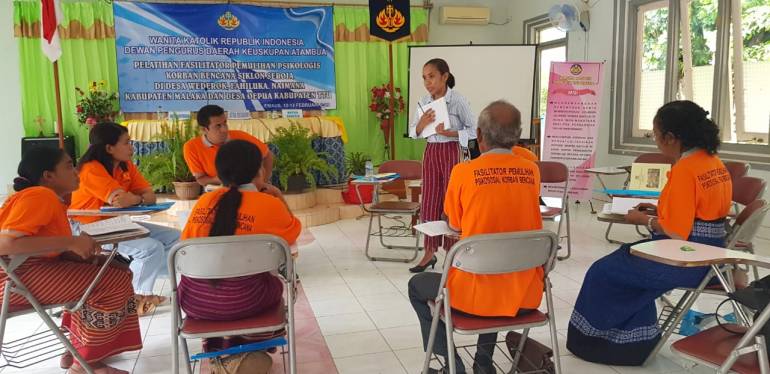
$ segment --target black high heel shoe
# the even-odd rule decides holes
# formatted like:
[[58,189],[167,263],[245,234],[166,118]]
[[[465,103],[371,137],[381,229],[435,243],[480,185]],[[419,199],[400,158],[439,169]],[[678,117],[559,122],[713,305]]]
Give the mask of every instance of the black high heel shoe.
[[431,260],[427,263],[424,265],[416,265],[408,270],[412,273],[420,273],[425,271],[429,266],[433,269],[435,269],[435,266],[437,262],[437,257],[433,256]]

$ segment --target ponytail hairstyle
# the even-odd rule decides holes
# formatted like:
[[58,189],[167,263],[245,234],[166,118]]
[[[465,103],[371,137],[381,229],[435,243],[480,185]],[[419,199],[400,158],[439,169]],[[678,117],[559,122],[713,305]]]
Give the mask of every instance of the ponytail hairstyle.
[[[89,133],[89,147],[78,162],[79,168],[87,162],[95,160],[102,164],[110,175],[112,175],[114,164],[113,157],[107,151],[107,145],[116,145],[122,135],[128,133],[128,128],[111,122],[104,122],[93,126]],[[129,170],[126,162],[121,161],[118,166],[124,171]]]
[[448,63],[443,59],[438,58],[434,58],[426,62],[425,66],[430,65],[434,67],[438,70],[441,75],[448,73],[448,78],[446,84],[448,88],[454,88],[455,84],[455,78],[449,69]]
[[692,148],[700,148],[705,150],[711,155],[716,154],[721,143],[718,126],[706,116],[710,113],[698,105],[691,101],[683,100],[685,101],[673,101],[663,105],[657,112],[654,118],[653,122],[657,124],[662,135],[670,134],[681,141],[684,150]]
[[18,177],[14,179],[13,189],[18,192],[31,187],[38,186],[45,171],[54,171],[56,167],[62,160],[66,154],[63,150],[58,148],[37,146],[26,152],[19,163],[17,171]]
[[260,169],[262,161],[262,156],[256,145],[244,140],[231,140],[222,145],[216,154],[215,165],[219,179],[228,189],[219,200],[214,208],[215,216],[208,236],[223,236],[234,235],[238,225],[237,218],[242,199],[242,194],[239,190],[240,185],[251,183],[257,175]]

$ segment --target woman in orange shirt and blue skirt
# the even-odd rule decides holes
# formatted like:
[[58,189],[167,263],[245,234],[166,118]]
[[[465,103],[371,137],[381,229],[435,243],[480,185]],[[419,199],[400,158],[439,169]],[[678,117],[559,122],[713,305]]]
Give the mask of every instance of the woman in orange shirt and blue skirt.
[[[658,327],[655,300],[666,292],[678,287],[696,287],[707,274],[709,267],[681,268],[662,264],[631,255],[629,249],[639,242],[622,245],[618,250],[594,263],[587,272],[569,324],[567,347],[573,354],[585,360],[604,364],[633,366],[643,364],[662,336]],[[731,205],[732,187],[730,175],[716,153],[720,144],[719,129],[707,116],[708,112],[691,101],[674,101],[661,107],[654,118],[653,131],[656,144],[662,153],[677,160],[671,170],[668,181],[662,192],[657,206],[645,204],[629,211],[625,219],[629,223],[647,227],[654,240],[672,238],[723,247],[725,243],[725,220]],[[658,210],[656,215],[644,213],[651,210]]]
[[[156,202],[156,197],[151,186],[131,160],[133,152],[127,128],[114,123],[100,123],[93,127],[89,134],[91,144],[79,162],[80,187],[72,194],[71,209],[97,210],[106,205],[123,208],[143,204],[152,204]],[[118,246],[118,252],[132,258],[130,266],[134,277],[133,282],[138,302],[140,315],[151,313],[166,298],[152,294],[157,276],[165,274],[168,252],[179,241],[180,231],[164,226],[146,223],[139,223],[150,231],[149,237],[122,242]],[[85,224],[103,219],[106,217],[76,216],[75,220]]]

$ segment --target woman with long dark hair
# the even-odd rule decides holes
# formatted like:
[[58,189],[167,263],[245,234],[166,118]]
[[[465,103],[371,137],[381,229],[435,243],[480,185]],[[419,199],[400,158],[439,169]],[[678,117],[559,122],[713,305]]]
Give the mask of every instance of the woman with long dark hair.
[[[567,348],[578,357],[589,361],[613,365],[641,365],[661,338],[661,332],[658,327],[655,300],[664,293],[678,287],[696,287],[706,275],[708,267],[681,268],[662,264],[631,255],[628,249],[639,242],[625,245],[594,263],[587,272],[569,324]],[[717,154],[720,143],[719,130],[703,108],[690,101],[674,101],[664,105],[658,110],[653,122],[653,132],[656,144],[661,153],[676,160],[657,205],[643,204],[629,211],[625,218],[628,223],[647,227],[654,240],[672,238],[723,247],[725,243],[725,219],[730,209],[732,197],[732,187],[730,175]]]
[[[182,233],[182,239],[204,237],[257,234],[271,234],[281,237],[292,245],[301,232],[301,225],[298,219],[291,213],[280,192],[276,187],[261,182],[264,171],[261,154],[256,145],[244,140],[232,140],[223,144],[217,153],[215,163],[217,174],[225,187],[205,194],[198,200]],[[256,315],[281,302],[283,293],[282,280],[267,272],[254,275],[235,278],[212,280],[201,280],[182,277],[178,289],[180,305],[188,317],[207,320],[236,320]]]
[[[128,207],[143,204],[152,204],[156,202],[156,197],[151,186],[131,161],[133,153],[127,128],[114,123],[101,123],[94,126],[89,133],[90,146],[81,158],[78,166],[81,180],[80,187],[72,194],[71,209],[97,210],[106,205],[117,207]],[[153,287],[158,276],[165,273],[168,253],[179,240],[180,234],[178,230],[159,225],[139,223],[150,231],[149,237],[119,243],[118,250],[121,254],[132,257],[130,267],[134,275],[133,283],[139,306],[139,315],[150,314],[157,306],[165,301],[165,297],[153,295]],[[92,223],[106,217],[78,216],[75,219],[81,223]]]
[[[423,158],[423,178],[421,208],[421,220],[424,222],[441,220],[444,206],[444,198],[452,169],[460,160],[461,147],[468,147],[467,140],[476,138],[476,118],[471,111],[469,101],[458,92],[454,90],[455,80],[446,61],[437,57],[428,61],[423,67],[422,76],[424,85],[429,94],[421,98],[418,103],[421,107],[441,98],[446,100],[449,116],[449,123],[437,124],[436,133],[427,138],[428,143]],[[412,273],[422,272],[429,266],[435,266],[437,260],[434,254],[438,247],[442,245],[442,237],[426,237],[424,244],[424,255],[419,264],[409,269]],[[410,124],[410,135],[419,136],[427,126],[435,121],[435,112],[429,109]],[[454,244],[455,240],[443,237],[443,248],[447,250]],[[461,144],[461,139],[466,144]]]
[[[14,181],[15,194],[9,197],[0,209],[0,256],[46,253],[29,258],[14,271],[34,297],[43,305],[67,303],[79,299],[101,268],[99,261],[93,261],[102,250],[88,235],[72,236],[64,199],[78,187],[79,180],[71,158],[61,149],[41,147],[29,150],[18,165],[18,176]],[[77,312],[64,314],[62,326],[70,332],[69,338],[78,352],[97,374],[120,374],[129,372],[110,367],[103,363],[104,359],[124,352],[141,349],[142,345],[131,279],[131,272],[125,268],[110,265],[87,299],[84,306]],[[29,307],[27,300],[16,293],[10,296],[10,305]],[[69,369],[70,374],[85,373],[85,369],[76,361]],[[4,284],[8,276],[0,269],[0,284]],[[0,286],[0,298],[6,289]]]

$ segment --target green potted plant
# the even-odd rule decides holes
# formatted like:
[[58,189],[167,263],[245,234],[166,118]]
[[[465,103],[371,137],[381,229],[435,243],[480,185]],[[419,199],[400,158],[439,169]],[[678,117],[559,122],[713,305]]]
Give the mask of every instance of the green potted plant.
[[366,163],[372,160],[370,156],[362,152],[351,152],[346,155],[345,160],[345,166],[348,182],[346,190],[341,193],[344,201],[349,204],[359,204],[361,199],[365,203],[370,203],[372,200],[374,186],[370,185],[357,186],[361,195],[360,200],[355,188],[352,184],[352,180],[354,176],[364,176],[365,174]]
[[161,125],[161,130],[156,139],[165,143],[166,150],[139,157],[139,169],[145,177],[156,189],[173,190],[180,199],[189,200],[197,198],[200,194],[200,185],[196,182],[183,157],[183,148],[185,143],[196,136],[195,129],[190,120],[182,121],[173,116],[170,124],[164,121]]
[[284,191],[295,192],[300,192],[307,186],[315,189],[316,181],[312,172],[316,171],[328,178],[337,176],[338,172],[322,156],[326,153],[316,153],[312,147],[312,141],[314,137],[310,135],[310,130],[297,124],[296,122],[292,122],[289,127],[277,129],[270,142],[278,148],[274,169],[278,174],[281,187]]

